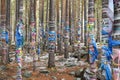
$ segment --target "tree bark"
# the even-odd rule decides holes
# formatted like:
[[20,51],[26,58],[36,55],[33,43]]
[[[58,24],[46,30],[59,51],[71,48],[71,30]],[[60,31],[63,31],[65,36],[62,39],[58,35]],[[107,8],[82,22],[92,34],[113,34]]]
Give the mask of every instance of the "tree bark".
[[64,42],[63,38],[64,36],[63,31],[65,24],[65,13],[66,7],[65,9],[66,0],[61,0],[61,31],[60,35],[61,33],[60,40],[60,44],[61,42],[60,48],[61,54],[65,53],[63,52],[64,46]]
[[16,25],[20,17],[20,11],[19,13],[20,7],[20,1],[22,0],[16,0]]
[[36,68],[35,64],[35,60],[36,48],[36,33],[35,20],[36,22],[35,17],[35,12],[36,14],[35,10],[36,12],[35,8],[36,10],[35,5],[35,0],[30,0],[31,10],[31,50],[32,48],[31,52],[32,50],[33,62],[33,70],[34,72]]
[[44,52],[45,49],[45,44],[44,46],[45,40],[45,35],[44,22],[44,12],[45,14],[44,9],[44,0],[42,0],[42,4],[41,9],[42,7],[41,12],[41,22],[42,32],[43,30],[42,35],[42,39],[43,47],[42,48]]
[[11,0],[10,4],[13,4],[11,5],[10,6],[10,12],[11,10],[10,16],[11,16],[10,20],[11,32],[10,30],[11,34],[11,43],[13,43],[14,45],[15,41],[15,26],[16,22],[16,18],[15,14],[16,16],[15,10],[16,12],[16,0]]
[[1,25],[1,0],[0,1],[0,27]]
[[64,34],[65,32],[64,37],[64,41],[65,43],[64,42],[65,48],[64,58],[68,58],[69,56],[68,52],[69,42],[69,34],[70,30],[69,23],[69,0],[66,0],[66,10],[65,17],[66,15],[65,20],[65,27]]
[[69,0],[69,23],[70,27],[69,40],[71,46],[72,44],[72,0]]
[[75,6],[73,5],[75,5],[75,1],[73,0],[72,1],[72,5],[71,9],[72,7],[71,20],[71,30],[70,28],[71,32],[71,40],[72,48],[72,52],[74,52],[74,47],[75,35],[74,37],[75,27],[74,29],[75,25],[75,19],[74,21],[75,17],[75,12],[74,14],[75,10]]
[[59,0],[56,1],[56,5],[57,9],[56,7],[57,15],[57,44],[58,48],[56,49],[59,49],[60,52],[60,44],[61,46],[60,39],[60,28],[59,21],[60,17],[59,12]]
[[48,45],[48,40],[47,42],[48,38],[48,26],[49,14],[49,0],[47,0],[46,5],[47,9],[46,7],[46,24],[45,29],[46,27],[45,32],[45,37],[46,35],[44,42],[45,49],[49,48],[47,47]]
[[86,39],[87,35],[86,37],[87,33],[87,26],[86,28],[87,24],[87,19],[86,15],[87,17],[86,11],[86,7],[87,9],[86,4],[86,0],[84,0],[84,45],[87,46],[87,37]]
[[39,2],[41,0],[36,0],[36,42],[38,43],[40,41],[39,38],[39,7],[40,9]]
[[[50,3],[49,8],[50,6],[49,13],[49,39],[50,37],[49,44],[49,54],[48,67],[50,68],[55,67],[55,54],[54,56],[55,48],[55,44],[56,38],[55,40],[56,35],[54,34],[56,34],[55,29],[55,16],[54,12],[55,14],[54,8],[55,10],[55,0],[50,0]],[[52,40],[51,41],[51,39],[52,39]]]
[[7,0],[6,3],[7,4],[6,7],[7,8],[6,13],[6,26],[9,31],[10,31],[10,1],[12,0]]

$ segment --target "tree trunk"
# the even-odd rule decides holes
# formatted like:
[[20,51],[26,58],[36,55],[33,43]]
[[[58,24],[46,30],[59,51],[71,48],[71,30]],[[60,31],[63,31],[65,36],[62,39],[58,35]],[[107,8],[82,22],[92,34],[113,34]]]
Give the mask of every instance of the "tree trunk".
[[20,1],[22,0],[16,0],[16,25],[20,17],[20,12],[19,14],[20,6]]
[[87,24],[87,20],[86,22],[87,18],[86,15],[87,17],[86,10],[87,6],[86,8],[86,2],[88,1],[84,0],[84,45],[87,46],[87,37],[86,39],[87,35],[86,37],[87,33],[87,26],[86,28]]
[[3,24],[2,25],[6,24],[5,23],[6,17],[5,13],[6,15],[6,5],[5,7],[6,3],[6,0],[1,0],[1,19]]
[[36,68],[35,64],[35,60],[36,48],[36,33],[35,20],[35,12],[36,14],[35,10],[36,12],[35,8],[36,10],[35,5],[35,0],[30,0],[31,10],[31,50],[32,48],[31,52],[32,50],[33,62],[33,70],[34,72]]
[[43,42],[42,46],[44,46],[42,48],[44,52],[45,49],[45,43],[44,45],[45,41],[45,35],[44,22],[44,12],[45,14],[44,9],[44,0],[42,0],[42,4],[41,9],[42,7],[41,12],[41,21],[42,33],[42,44]]
[[16,18],[15,14],[16,15],[15,13],[16,9],[16,0],[11,0],[10,4],[13,4],[11,5],[10,6],[10,12],[11,10],[10,16],[11,16],[10,20],[11,32],[10,30],[11,34],[11,43],[13,43],[14,45],[15,41],[15,27],[16,21],[15,23],[16,19],[15,16]]
[[61,46],[60,39],[60,26],[59,21],[60,17],[59,12],[59,0],[56,1],[56,5],[57,9],[56,7],[57,15],[57,44],[58,48],[56,49],[59,49],[60,52],[60,44]]
[[[26,22],[26,41],[29,45],[30,39],[30,25],[29,27],[30,21],[30,1],[26,0],[26,10],[25,15],[23,15],[26,19],[25,18]],[[25,4],[25,3],[24,2],[24,4]],[[29,53],[29,50],[28,51]]]
[[[89,35],[88,39],[90,39],[90,41],[89,41],[89,52],[92,49],[90,47],[91,45],[90,44],[92,43],[93,39],[95,39],[95,42],[96,42],[96,39],[95,39],[95,14],[94,14],[95,9],[94,9],[95,3],[94,2],[95,2],[95,0],[89,0],[89,13],[88,14],[89,14],[88,19],[89,20],[89,34],[88,35]],[[93,64],[91,66],[93,66],[93,68],[90,68],[90,69],[95,69],[96,68],[96,62],[95,61],[93,63],[92,58],[93,56],[92,55],[89,55],[88,57],[90,56],[90,60],[88,61]],[[94,78],[91,78],[91,79],[96,79],[96,75],[94,76]],[[94,51],[96,50],[93,47]],[[92,45],[93,46],[93,45]],[[88,58],[89,59],[89,58]],[[96,73],[96,72],[95,72]]]
[[0,1],[0,27],[1,25],[1,0]]
[[72,48],[72,52],[76,51],[75,50],[74,46],[75,36],[75,17],[76,19],[75,14],[75,2],[77,1],[72,0],[72,7],[71,20],[71,40]]
[[65,27],[64,34],[65,32],[64,36],[64,40],[65,44],[64,42],[65,48],[64,58],[68,58],[69,56],[68,52],[69,42],[69,34],[70,30],[69,23],[69,0],[66,0],[66,11],[65,15],[66,13],[65,17],[66,15],[65,20]]
[[102,21],[101,23],[102,19],[101,20],[102,16],[102,1],[101,0],[97,0],[96,3],[97,8],[96,6],[97,10],[96,8],[97,17],[97,21],[96,19],[97,23],[97,27],[96,25],[97,29],[97,33],[96,31],[97,37],[96,36],[97,42],[100,42],[101,40],[101,30],[102,26],[101,28],[102,24]]
[[54,57],[55,47],[56,38],[55,25],[55,16],[54,12],[55,14],[54,8],[55,10],[55,0],[50,0],[50,4],[49,7],[50,5],[49,14],[49,56],[48,67],[50,68],[55,67],[55,55]]
[[45,32],[45,37],[46,35],[44,42],[45,49],[49,48],[47,47],[48,45],[48,40],[47,42],[48,38],[48,26],[49,14],[49,0],[47,0],[46,5],[47,9],[46,7],[46,24],[45,29],[46,27]]
[[81,43],[84,43],[84,25],[83,27],[84,23],[84,0],[80,1],[82,2],[82,6],[81,17]]
[[69,40],[71,46],[72,44],[72,0],[69,0],[69,23],[70,27]]
[[[62,55],[64,52],[63,52],[63,49],[64,49],[64,40],[63,40],[64,34],[63,34],[63,30],[65,25],[65,9],[67,9],[65,8],[65,4],[66,4],[65,0],[61,0],[61,33],[60,34],[62,35],[60,36],[60,43],[62,44],[60,45],[60,50]],[[63,52],[63,53],[62,52]]]
[[7,4],[6,7],[7,8],[6,13],[6,26],[9,31],[10,31],[10,1],[12,0],[7,0],[6,3]]
[[38,43],[40,41],[39,38],[39,7],[40,9],[39,2],[41,0],[36,0],[36,6],[35,4],[36,8],[36,42]]
[[81,29],[80,31],[81,26],[80,17],[80,1],[78,1],[77,6],[78,15],[77,16],[77,40],[79,45],[80,39],[80,33]]
[[[8,33],[9,38],[10,37],[9,33],[10,35],[10,0],[7,0],[6,3],[7,4],[6,7],[6,30]],[[10,61],[9,54],[9,47],[7,45],[7,53],[6,57],[7,63]],[[9,44],[9,43],[8,42],[8,44]]]

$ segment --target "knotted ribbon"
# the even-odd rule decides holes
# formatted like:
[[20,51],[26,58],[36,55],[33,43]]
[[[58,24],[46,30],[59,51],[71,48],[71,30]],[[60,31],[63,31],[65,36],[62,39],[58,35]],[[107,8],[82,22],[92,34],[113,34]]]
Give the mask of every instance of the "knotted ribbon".
[[96,59],[97,59],[98,55],[98,52],[96,43],[94,37],[92,37],[91,45],[92,45],[94,50],[89,50],[89,54],[93,55],[92,56],[92,62],[93,64]]
[[105,70],[106,78],[106,80],[112,80],[112,75],[109,65],[104,63],[105,62],[102,62],[101,67],[101,69]]
[[2,38],[5,39],[5,40],[8,45],[9,40],[9,36],[7,31],[3,31],[2,34]]
[[112,48],[113,46],[117,46],[120,45],[120,41],[114,40],[112,40],[112,36],[109,36],[108,39],[108,46],[111,52],[112,52]]
[[112,53],[108,47],[106,46],[102,46],[102,49],[105,51],[104,54],[109,62],[112,58],[111,54],[112,56]]
[[17,48],[22,47],[24,43],[24,39],[22,31],[21,27],[22,29],[23,25],[21,22],[19,22],[16,28],[16,34],[15,32],[16,42],[16,46]]

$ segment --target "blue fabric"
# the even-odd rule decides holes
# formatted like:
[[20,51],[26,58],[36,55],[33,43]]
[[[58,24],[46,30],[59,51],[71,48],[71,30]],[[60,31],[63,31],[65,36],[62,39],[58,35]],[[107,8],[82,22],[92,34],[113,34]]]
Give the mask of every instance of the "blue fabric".
[[98,56],[98,51],[96,43],[94,38],[92,38],[92,43],[91,43],[93,46],[95,54]]
[[98,56],[98,51],[96,43],[94,39],[92,39],[92,42],[94,50],[97,56]]
[[46,36],[45,37],[45,33],[44,29],[41,29],[42,33],[42,37],[45,38]]
[[6,43],[8,44],[9,42],[9,36],[7,31],[3,31],[2,34],[2,38],[5,38]]
[[17,25],[15,36],[16,38],[16,47],[18,48],[22,47],[24,42],[24,38],[23,35],[20,34],[19,31],[20,24]]
[[109,61],[113,58],[111,56],[112,54],[112,53],[108,47],[104,46],[101,48],[106,51],[104,52],[106,53],[104,53],[108,61]]
[[60,34],[57,34],[57,38],[60,38]]
[[96,43],[93,35],[89,36],[92,38],[91,45],[93,46],[94,50],[95,51],[90,51],[89,49],[89,54],[91,54],[92,58],[92,62],[93,64],[96,59],[97,59],[98,55],[98,51]]
[[116,46],[120,45],[120,41],[112,40],[112,46]]
[[109,36],[108,41],[108,46],[111,52],[112,52],[112,48],[113,46],[117,46],[120,45],[120,41],[114,40],[112,40],[112,36]]
[[112,52],[112,36],[109,36],[108,39],[108,46],[111,52]]
[[100,31],[102,32],[102,35],[108,35],[109,33],[104,30]]
[[66,25],[65,30],[69,32],[70,31],[70,27],[68,25],[67,27]]
[[49,31],[49,36],[48,41],[55,41],[56,39],[56,32],[54,31]]
[[41,53],[41,49],[39,48],[38,47],[37,53],[40,54]]
[[106,80],[112,80],[112,74],[110,70],[110,67],[106,64],[102,63],[101,65],[101,69],[105,70],[106,78]]
[[97,58],[97,54],[93,51],[90,51],[89,49],[89,53],[92,57],[91,61],[93,61],[90,63],[94,63]]

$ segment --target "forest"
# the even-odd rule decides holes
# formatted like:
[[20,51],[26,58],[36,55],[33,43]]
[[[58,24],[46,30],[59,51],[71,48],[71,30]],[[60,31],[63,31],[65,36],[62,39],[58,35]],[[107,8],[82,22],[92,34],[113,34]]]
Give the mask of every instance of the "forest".
[[120,80],[120,0],[0,0],[0,80]]

